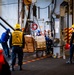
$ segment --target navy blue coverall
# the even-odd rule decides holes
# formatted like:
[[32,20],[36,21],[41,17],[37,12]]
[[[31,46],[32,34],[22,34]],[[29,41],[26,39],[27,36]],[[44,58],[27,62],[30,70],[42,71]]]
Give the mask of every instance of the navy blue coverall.
[[74,32],[72,32],[72,34],[70,42],[70,62],[72,62],[73,55],[74,49]]
[[46,54],[50,54],[51,49],[52,41],[48,36],[45,36],[46,44]]
[[9,48],[7,43],[10,36],[9,35],[9,31],[7,29],[7,31],[2,33],[1,37],[0,42],[6,55],[6,56],[10,57],[9,52]]

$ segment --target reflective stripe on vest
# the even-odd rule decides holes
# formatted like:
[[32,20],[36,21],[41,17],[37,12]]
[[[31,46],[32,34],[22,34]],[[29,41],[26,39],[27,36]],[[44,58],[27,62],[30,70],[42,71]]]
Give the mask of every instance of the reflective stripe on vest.
[[19,31],[14,31],[12,34],[12,44],[13,46],[16,45],[22,46],[22,40],[23,42],[22,36],[23,38],[23,32]]

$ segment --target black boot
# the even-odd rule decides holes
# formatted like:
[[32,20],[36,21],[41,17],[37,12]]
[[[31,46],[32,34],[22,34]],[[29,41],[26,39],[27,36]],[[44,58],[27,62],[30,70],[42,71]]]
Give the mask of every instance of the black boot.
[[14,66],[12,64],[12,71],[14,71]]
[[72,64],[72,60],[70,59],[65,63],[70,64]]
[[21,64],[19,69],[21,72],[22,68],[22,67]]
[[9,58],[12,56],[8,55],[8,59]]

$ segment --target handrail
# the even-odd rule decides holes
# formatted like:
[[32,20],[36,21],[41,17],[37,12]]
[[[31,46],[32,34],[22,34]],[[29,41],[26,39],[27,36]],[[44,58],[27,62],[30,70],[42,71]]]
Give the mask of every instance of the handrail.
[[0,24],[6,31],[6,28],[1,22]]
[[[0,25],[6,30],[7,29],[1,22]],[[10,32],[9,32],[10,34],[12,33]]]
[[[10,24],[8,24],[0,15],[0,19],[5,23],[12,29],[15,30]],[[1,24],[3,28],[5,28],[1,23],[0,24]]]

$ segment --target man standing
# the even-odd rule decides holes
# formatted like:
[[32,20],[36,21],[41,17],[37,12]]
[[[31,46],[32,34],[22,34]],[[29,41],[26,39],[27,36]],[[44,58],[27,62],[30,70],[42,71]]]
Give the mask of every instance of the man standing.
[[69,61],[65,62],[68,64],[71,64],[72,62],[73,55],[74,49],[74,25],[73,23],[72,28],[73,30],[70,42],[70,56]]
[[9,48],[7,43],[10,36],[9,37],[10,29],[6,29],[6,31],[2,33],[0,41],[4,51],[6,56],[9,57],[10,57],[9,52]]
[[16,60],[16,54],[18,54],[18,64],[20,68],[20,70],[22,70],[22,66],[23,54],[23,50],[25,42],[24,38],[24,34],[23,33],[20,29],[20,24],[16,24],[15,27],[15,31],[12,32],[11,35],[9,43],[10,43],[10,48],[12,48],[12,71],[14,71],[14,68]]
[[50,36],[45,36],[46,44],[46,53],[47,55],[51,53],[49,52],[52,51],[51,44],[52,46],[52,40],[48,37]]

